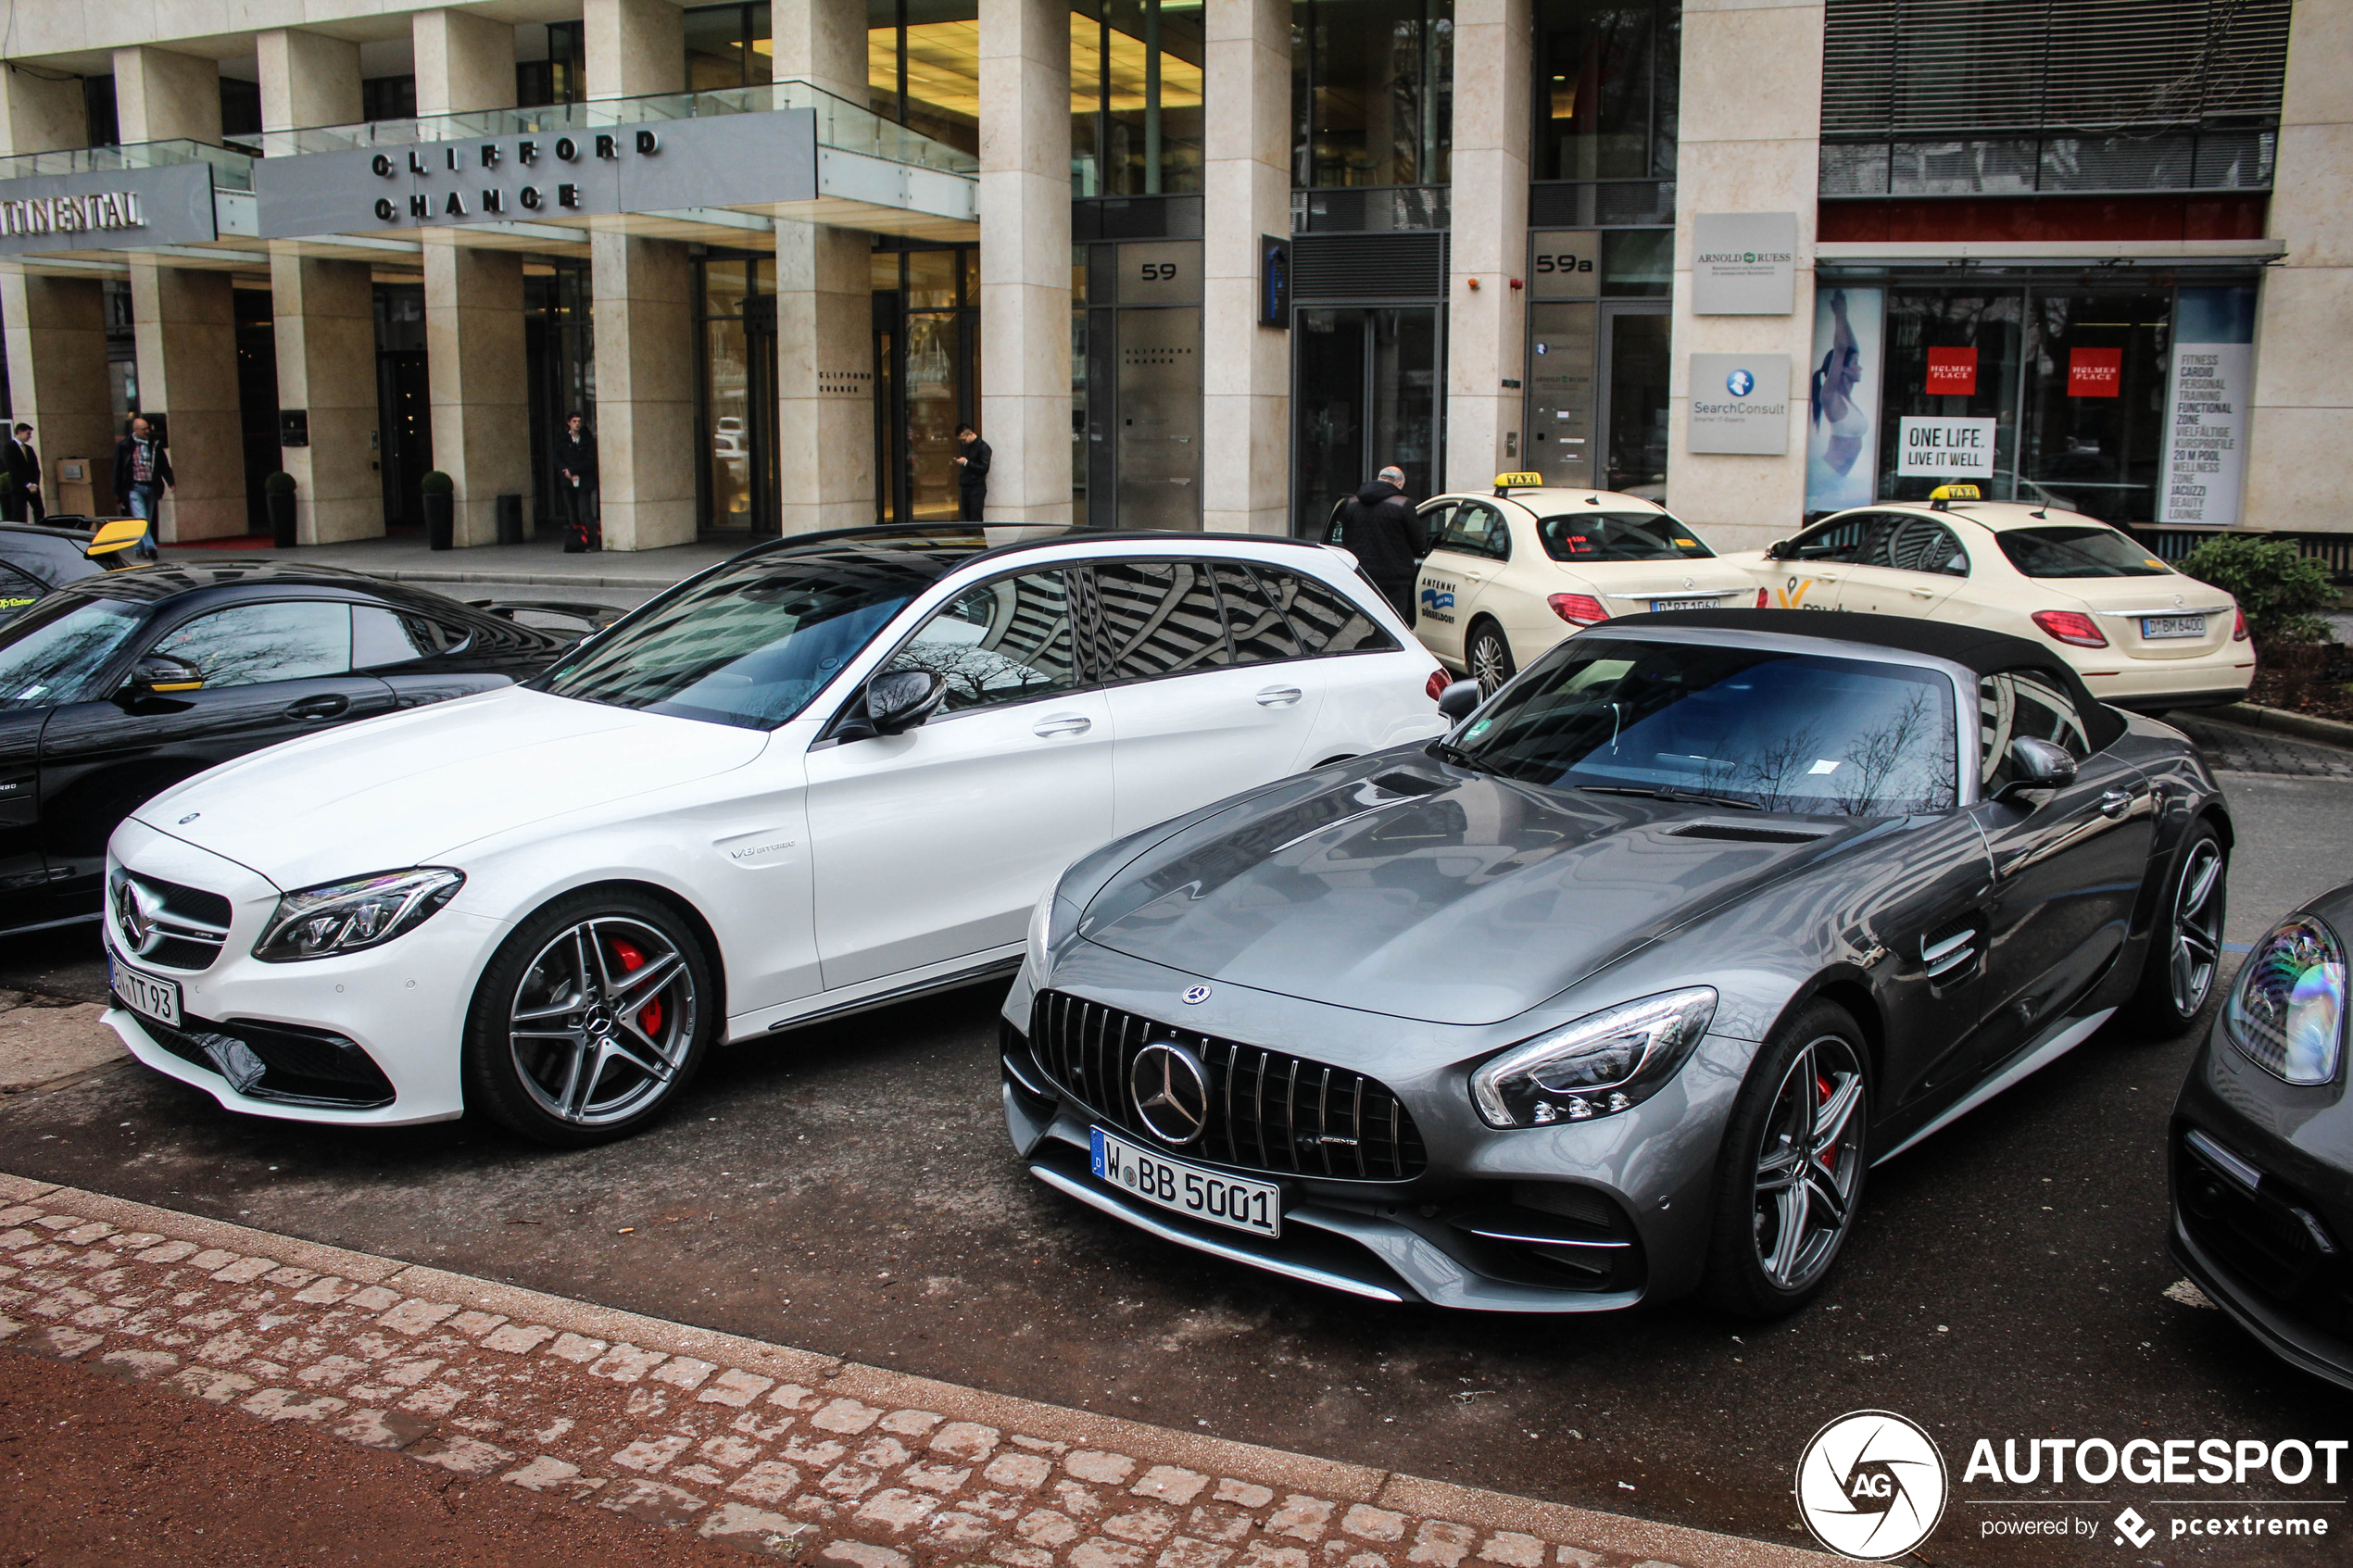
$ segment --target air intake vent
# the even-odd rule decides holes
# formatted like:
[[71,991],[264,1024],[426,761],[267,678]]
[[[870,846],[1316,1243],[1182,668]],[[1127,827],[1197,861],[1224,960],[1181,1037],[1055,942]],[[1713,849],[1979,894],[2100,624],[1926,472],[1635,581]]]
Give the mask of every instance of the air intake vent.
[[1442,301],[1446,295],[1448,252],[1445,232],[1424,232],[1380,234],[1300,234],[1292,242],[1294,300],[1301,305],[1344,301]]
[[1668,830],[1668,835],[1759,844],[1802,844],[1815,842],[1828,836],[1828,831],[1754,826],[1741,822],[1703,821],[1689,823]]
[[1529,226],[1538,229],[1672,225],[1675,218],[1675,184],[1668,181],[1622,180],[1541,182],[1531,184],[1529,194]]

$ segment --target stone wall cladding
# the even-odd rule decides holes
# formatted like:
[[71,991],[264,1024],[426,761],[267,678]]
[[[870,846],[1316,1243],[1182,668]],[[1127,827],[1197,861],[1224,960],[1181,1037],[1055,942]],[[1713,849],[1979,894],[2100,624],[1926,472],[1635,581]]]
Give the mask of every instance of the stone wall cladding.
[[306,1422],[344,1439],[721,1540],[760,1554],[827,1568],[933,1568],[964,1562],[1030,1568],[1620,1568],[1640,1564],[1758,1568],[1831,1561],[1782,1547],[1523,1499],[1013,1399],[0,1175],[0,1348],[48,1355],[238,1409],[258,1420]]

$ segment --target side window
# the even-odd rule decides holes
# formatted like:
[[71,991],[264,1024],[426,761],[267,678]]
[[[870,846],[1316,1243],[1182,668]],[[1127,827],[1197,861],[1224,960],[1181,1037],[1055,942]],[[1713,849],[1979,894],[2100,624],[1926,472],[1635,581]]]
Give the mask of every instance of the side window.
[[2095,750],[2080,715],[2067,694],[2039,671],[2017,671],[1981,678],[1981,780],[1988,795],[2007,785],[2013,774],[2007,748],[2016,738],[2033,738],[2058,744],[2081,763]]
[[1884,564],[1898,570],[1966,577],[1969,571],[1968,556],[1950,529],[1931,519],[1915,516],[1900,516],[1898,526],[1888,534],[1885,548],[1888,558],[1883,561],[1874,559],[1873,564]]
[[1302,656],[1300,642],[1290,623],[1260,587],[1249,568],[1234,562],[1214,562],[1212,572],[1223,608],[1226,627],[1235,663],[1245,664],[1293,659]]
[[1417,513],[1426,550],[1441,547],[1441,542],[1458,509],[1459,503],[1452,500],[1430,503]]
[[352,608],[352,666],[358,670],[396,664],[460,648],[471,635],[461,627],[410,613],[394,611],[379,606],[356,604]]
[[1786,558],[1797,561],[1854,564],[1859,560],[1869,524],[1881,513],[1857,513],[1832,520],[1797,535]]
[[1458,505],[1442,535],[1434,539],[1434,546],[1497,559],[1509,559],[1510,545],[1507,523],[1497,508],[1478,501],[1466,501]]
[[1094,569],[1101,650],[1115,681],[1136,680],[1223,666],[1230,662],[1220,607],[1205,562],[1125,560],[1098,563]]
[[1006,577],[971,587],[936,612],[890,659],[887,671],[928,671],[940,674],[949,688],[942,709],[951,712],[1050,694],[1074,686],[1072,628],[1063,573],[1049,571]]
[[1253,571],[1294,630],[1306,656],[1395,650],[1399,646],[1393,638],[1350,599],[1317,579],[1261,565]]
[[345,673],[352,669],[353,627],[350,607],[344,603],[284,601],[240,605],[204,615],[170,633],[150,651],[188,660],[202,671],[207,687],[235,686]]
[[9,619],[48,593],[46,586],[4,562],[0,562],[0,621]]

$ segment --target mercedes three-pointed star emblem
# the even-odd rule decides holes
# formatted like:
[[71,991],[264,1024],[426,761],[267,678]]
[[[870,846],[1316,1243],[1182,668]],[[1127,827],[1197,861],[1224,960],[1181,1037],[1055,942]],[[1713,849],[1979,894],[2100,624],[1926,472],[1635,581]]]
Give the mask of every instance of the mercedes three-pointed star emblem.
[[1168,1144],[1181,1147],[1198,1138],[1205,1128],[1209,1109],[1209,1078],[1204,1065],[1191,1050],[1173,1041],[1153,1041],[1141,1047],[1128,1072],[1130,1094],[1138,1115],[1149,1131]]

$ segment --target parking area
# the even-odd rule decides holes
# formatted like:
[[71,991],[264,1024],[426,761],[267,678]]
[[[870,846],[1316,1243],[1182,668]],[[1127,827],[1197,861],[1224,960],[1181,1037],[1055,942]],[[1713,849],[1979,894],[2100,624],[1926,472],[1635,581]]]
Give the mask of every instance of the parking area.
[[[1133,1233],[1034,1184],[1011,1159],[996,1103],[994,989],[976,989],[722,1053],[668,1121],[626,1144],[552,1154],[472,1122],[391,1132],[323,1132],[231,1116],[204,1097],[129,1065],[0,1101],[0,1165],[15,1173],[1002,1392],[1564,1502],[1794,1543],[1790,1478],[1802,1445],[1826,1420],[1862,1407],[1901,1411],[1935,1433],[1955,1470],[1955,1504],[1926,1561],[2001,1563],[2053,1561],[2050,1543],[1981,1537],[1981,1523],[2068,1493],[2012,1486],[2006,1508],[1972,1507],[1958,1469],[1974,1440],[2066,1436],[2308,1439],[2346,1436],[2353,1402],[2271,1361],[2216,1311],[2167,1296],[2181,1275],[2164,1255],[2163,1123],[2193,1047],[2106,1034],[1874,1174],[1866,1213],[1832,1287],[1812,1310],[1768,1328],[1743,1327],[1686,1305],[1596,1319],[1475,1317],[1371,1305],[1211,1261]],[[2212,741],[2240,826],[2227,936],[2239,945],[2353,866],[2353,784],[2320,747],[2260,771],[2228,733]],[[0,984],[73,995],[104,988],[84,930],[17,945]],[[2204,1562],[2302,1561],[2279,1546],[2222,1543]],[[2271,1495],[2210,1487],[2213,1502]],[[2105,1536],[2080,1548],[2118,1561]]]

